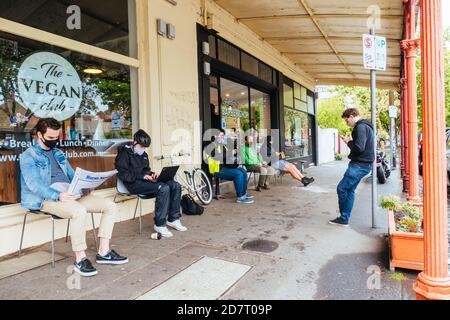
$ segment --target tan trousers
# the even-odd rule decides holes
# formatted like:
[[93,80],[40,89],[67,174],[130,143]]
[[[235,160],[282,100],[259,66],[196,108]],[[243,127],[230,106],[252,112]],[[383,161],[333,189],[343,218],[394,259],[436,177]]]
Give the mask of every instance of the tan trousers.
[[92,195],[88,195],[76,201],[65,202],[45,201],[41,210],[65,219],[71,219],[70,225],[71,229],[71,235],[72,251],[83,251],[87,249],[86,240],[86,224],[88,216],[88,212],[102,213],[102,215],[98,235],[99,238],[111,239],[112,234],[115,221],[115,216],[118,210],[115,203],[106,199]]
[[260,166],[262,167],[254,166],[246,166],[246,167],[248,171],[252,171],[260,173],[259,180],[259,186],[261,187],[265,185],[269,185],[269,176],[271,176],[275,175],[276,171],[275,169],[269,166]]

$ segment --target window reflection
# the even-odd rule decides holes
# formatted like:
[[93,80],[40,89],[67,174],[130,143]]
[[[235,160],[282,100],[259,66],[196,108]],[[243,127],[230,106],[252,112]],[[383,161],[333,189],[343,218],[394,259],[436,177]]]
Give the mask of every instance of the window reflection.
[[[63,126],[60,147],[66,154],[72,166],[94,171],[105,171],[114,169],[114,160],[118,148],[130,142],[133,122],[134,106],[132,101],[136,101],[137,89],[137,71],[127,66],[59,48],[0,32],[0,179],[5,182],[0,189],[0,204],[15,203],[19,201],[18,178],[19,180],[18,161],[19,155],[31,145],[34,137],[34,128],[39,119],[26,107],[18,90],[17,76],[20,67],[27,56],[38,51],[46,51],[56,53],[65,58],[76,70],[82,83],[83,98],[79,109],[71,118],[61,121]],[[86,73],[87,67],[100,69],[98,74]],[[114,186],[115,180],[111,179],[101,187],[106,188]]]
[[311,147],[312,139],[310,122],[307,114],[285,108],[285,138],[286,158],[291,159],[298,158],[312,155],[311,151]]
[[222,129],[232,129],[234,128],[239,129],[244,132],[250,129],[249,112],[248,87],[239,84],[222,78],[221,81],[221,97],[222,101],[221,105],[222,119]]

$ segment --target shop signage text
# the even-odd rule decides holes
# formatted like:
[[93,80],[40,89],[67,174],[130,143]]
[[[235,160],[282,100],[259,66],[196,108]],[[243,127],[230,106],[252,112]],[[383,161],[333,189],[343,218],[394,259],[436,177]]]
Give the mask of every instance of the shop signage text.
[[27,108],[31,110],[36,117],[41,118],[51,117],[61,121],[71,118],[79,109],[82,99],[82,83],[78,74],[73,66],[65,59],[61,56],[50,52],[40,52],[31,55],[24,61],[20,68],[18,75],[18,88],[20,99]]

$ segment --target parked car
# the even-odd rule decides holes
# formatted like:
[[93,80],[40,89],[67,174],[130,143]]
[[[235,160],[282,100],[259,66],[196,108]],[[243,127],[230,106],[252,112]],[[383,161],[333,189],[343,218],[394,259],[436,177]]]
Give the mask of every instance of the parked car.
[[[447,167],[447,185],[450,189],[450,128],[446,128],[446,147]],[[422,151],[423,143],[423,135],[422,132],[419,136],[419,174],[422,175],[423,169],[423,155]]]

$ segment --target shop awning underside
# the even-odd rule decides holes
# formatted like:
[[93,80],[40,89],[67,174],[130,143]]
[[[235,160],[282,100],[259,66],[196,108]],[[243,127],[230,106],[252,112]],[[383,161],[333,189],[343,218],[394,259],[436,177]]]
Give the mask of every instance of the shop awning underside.
[[400,43],[403,33],[403,0],[245,0],[216,0],[216,3],[232,14],[240,22],[244,24],[296,64],[301,69],[313,77],[318,85],[349,85],[368,86],[370,77],[369,71],[363,68],[363,61],[362,34],[368,34],[367,20],[371,17],[367,10],[370,6],[377,5],[380,9],[380,28],[376,30],[377,35],[386,37],[388,42],[388,55],[386,71],[377,73],[377,82],[379,87],[392,88],[397,88],[400,77],[401,58]]

